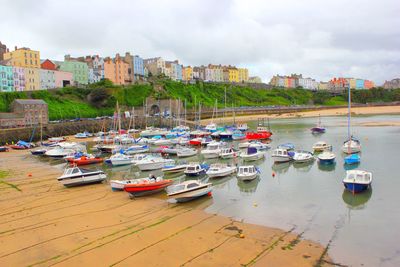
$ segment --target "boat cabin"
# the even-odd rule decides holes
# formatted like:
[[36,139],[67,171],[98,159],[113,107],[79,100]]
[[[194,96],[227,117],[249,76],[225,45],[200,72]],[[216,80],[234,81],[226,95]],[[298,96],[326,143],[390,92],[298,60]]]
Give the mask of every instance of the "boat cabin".
[[253,166],[240,166],[239,169],[238,174],[241,175],[255,173],[257,172],[256,168]]
[[372,179],[372,175],[370,172],[360,171],[348,171],[347,174],[346,180],[348,181],[352,181],[360,183],[370,183]]
[[273,152],[272,156],[284,157],[288,157],[289,155],[288,151],[286,150],[288,149],[277,148],[279,149],[275,149]]

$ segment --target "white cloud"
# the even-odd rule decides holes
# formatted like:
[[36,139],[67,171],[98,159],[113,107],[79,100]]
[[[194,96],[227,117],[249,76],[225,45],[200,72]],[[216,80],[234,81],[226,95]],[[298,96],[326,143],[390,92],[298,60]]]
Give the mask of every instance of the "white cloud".
[[15,45],[26,46],[40,50],[43,58],[62,59],[64,54],[78,55],[95,54],[110,56],[127,51],[147,57],[162,56],[168,59],[178,59],[185,64],[195,65],[212,63],[231,64],[250,67],[251,74],[261,76],[265,82],[274,74],[302,73],[320,80],[325,80],[335,76],[352,76],[371,79],[379,83],[387,79],[399,77],[400,61],[400,6],[396,0],[349,0],[307,0],[303,1],[289,0],[276,1],[254,0],[219,1],[207,0],[134,1],[124,0],[62,0],[56,1],[2,0],[2,15],[0,19],[1,41],[11,47]]

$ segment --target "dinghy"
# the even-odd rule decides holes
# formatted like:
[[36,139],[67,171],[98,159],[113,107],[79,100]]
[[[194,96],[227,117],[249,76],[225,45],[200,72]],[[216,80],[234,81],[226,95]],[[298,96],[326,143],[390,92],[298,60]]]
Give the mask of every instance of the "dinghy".
[[255,179],[259,176],[260,172],[258,168],[253,165],[250,165],[246,166],[239,166],[237,174],[237,178],[240,180],[245,181],[250,181]]
[[343,180],[343,183],[346,189],[354,193],[359,193],[366,190],[367,189],[371,186],[372,180],[372,173],[370,172],[365,171],[361,170],[350,170],[346,172],[346,176]]

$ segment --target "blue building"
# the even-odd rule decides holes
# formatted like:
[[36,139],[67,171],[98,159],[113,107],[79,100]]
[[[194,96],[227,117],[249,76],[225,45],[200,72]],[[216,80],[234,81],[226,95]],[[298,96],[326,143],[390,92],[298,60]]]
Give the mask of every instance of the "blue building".
[[14,91],[13,70],[12,66],[6,66],[0,65],[0,92],[10,92]]
[[362,79],[356,79],[356,89],[364,89],[364,80]]
[[182,65],[178,64],[176,64],[176,76],[177,80],[180,80],[181,82],[182,78]]
[[134,56],[133,57],[133,68],[134,80],[138,80],[144,77],[145,75],[144,66],[144,62],[142,58],[137,55],[136,55]]

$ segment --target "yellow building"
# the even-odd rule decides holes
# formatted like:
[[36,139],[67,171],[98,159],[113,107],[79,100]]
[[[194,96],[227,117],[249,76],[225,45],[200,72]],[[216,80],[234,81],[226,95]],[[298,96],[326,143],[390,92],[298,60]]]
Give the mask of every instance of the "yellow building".
[[187,67],[182,68],[182,79],[185,81],[189,81],[193,79],[193,70],[191,66],[187,66]]
[[349,79],[350,88],[355,89],[356,87],[356,79],[352,78]]
[[228,68],[228,74],[229,82],[234,82],[238,83],[239,81],[239,72],[237,68],[231,67],[232,68]]
[[40,90],[40,69],[36,68],[24,68],[25,80],[25,91],[29,91]]
[[248,69],[244,68],[238,68],[238,78],[239,82],[248,82],[249,78],[249,74]]
[[17,48],[12,52],[8,52],[4,54],[4,60],[10,60],[10,64],[13,66],[29,68],[40,68],[40,53],[39,51],[35,51],[28,48]]

